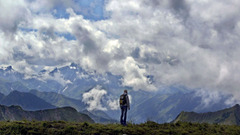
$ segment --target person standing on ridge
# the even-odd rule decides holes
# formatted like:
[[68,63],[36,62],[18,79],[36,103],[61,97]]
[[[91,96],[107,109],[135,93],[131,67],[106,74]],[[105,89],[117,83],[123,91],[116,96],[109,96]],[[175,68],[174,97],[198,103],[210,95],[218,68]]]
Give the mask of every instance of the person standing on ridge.
[[124,126],[128,125],[126,124],[127,114],[127,110],[130,110],[130,105],[129,101],[128,92],[127,90],[124,90],[124,92],[120,97],[119,103],[120,103],[121,112],[120,123]]

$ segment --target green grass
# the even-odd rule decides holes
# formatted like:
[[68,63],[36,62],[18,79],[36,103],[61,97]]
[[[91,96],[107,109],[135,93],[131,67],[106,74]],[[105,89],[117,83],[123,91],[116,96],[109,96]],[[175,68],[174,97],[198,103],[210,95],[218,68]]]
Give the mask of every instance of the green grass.
[[203,124],[180,122],[174,124],[172,123],[158,124],[154,122],[149,121],[145,123],[141,124],[129,124],[125,127],[118,124],[99,124],[79,123],[60,121],[51,121],[53,122],[45,121],[17,121],[13,122],[5,121],[0,122],[0,134],[21,134],[25,135],[29,134],[40,135],[45,135],[43,134],[50,135],[52,134],[57,135],[74,135],[81,134],[86,135],[90,134],[95,135],[120,135],[124,134],[133,135],[139,135],[143,134],[150,135],[164,135],[168,134],[177,135],[186,135],[190,134],[197,135],[201,134],[208,135],[229,135],[240,134],[240,126],[235,126],[211,124],[203,123]]

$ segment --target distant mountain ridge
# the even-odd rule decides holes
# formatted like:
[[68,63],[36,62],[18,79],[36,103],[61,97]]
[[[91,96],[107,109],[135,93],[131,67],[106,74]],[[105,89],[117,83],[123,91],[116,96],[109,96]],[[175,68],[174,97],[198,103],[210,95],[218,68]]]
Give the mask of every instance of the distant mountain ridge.
[[20,82],[18,81],[10,82],[12,81],[7,81],[3,79],[0,78],[0,93],[4,94],[6,95],[15,90],[20,90],[18,91],[26,92],[30,90]]
[[[12,83],[19,82],[22,86],[17,89],[18,90],[23,89],[25,92],[26,90],[22,88],[28,88],[28,90],[35,89],[42,91],[60,93],[73,98],[80,98],[83,93],[89,89],[93,88],[97,85],[100,85],[107,88],[112,89],[118,90],[123,88],[121,84],[121,76],[113,75],[110,73],[99,74],[94,71],[87,71],[82,68],[78,65],[74,63],[70,63],[72,64],[61,67],[57,67],[52,70],[48,70],[42,69],[39,73],[33,74],[21,73],[14,70],[12,66],[4,67],[0,67],[0,79],[4,79],[4,80],[12,82]],[[0,89],[0,92],[4,94],[8,94],[10,91],[9,86],[7,90],[6,88],[2,90]],[[0,87],[1,89],[1,80],[0,82]],[[4,88],[7,85],[3,85]],[[116,91],[110,91],[113,92],[118,92]],[[12,88],[15,89],[17,88]]]
[[6,95],[8,96],[0,95],[0,104],[8,106],[13,105],[18,105],[22,107],[23,109],[31,111],[37,110],[50,109],[56,108],[57,107],[53,105],[36,96],[33,94],[26,92],[21,92],[14,90],[16,91],[12,91],[10,94]]
[[214,123],[226,125],[240,125],[240,105],[238,104],[236,104],[236,105],[230,108],[225,109],[214,112],[201,113],[189,112],[181,112],[173,122],[175,123],[179,121],[189,122],[200,123],[209,123],[213,124]]
[[87,105],[80,100],[74,99],[64,96],[64,95],[53,92],[41,92],[36,90],[32,90],[29,92],[43,99],[49,103],[58,107],[62,107],[69,106],[74,108],[78,110],[80,112],[89,115],[95,122],[100,123],[115,123],[118,122],[107,115],[107,114],[102,111],[98,110],[93,111],[89,112],[90,111],[85,110],[87,106]]
[[60,94],[53,92],[41,92],[37,90],[30,90],[29,94],[30,93],[33,94],[49,103],[55,106],[60,107],[70,106],[78,110],[79,111],[85,110],[86,106],[86,104],[85,104],[80,100],[75,99],[71,98],[68,97],[61,94]]
[[159,123],[169,122],[173,121],[178,115],[180,113],[183,111],[190,111],[203,112],[214,111],[226,108],[228,107],[225,103],[224,104],[225,100],[221,100],[218,102],[208,106],[209,107],[202,108],[197,106],[201,105],[201,97],[197,96],[195,92],[187,93],[179,93],[181,92],[174,94],[157,94],[147,99],[143,102],[138,104],[138,105],[132,107],[132,108],[129,112],[129,118],[136,122],[137,123],[142,123],[146,121],[147,120],[142,118],[146,118]]
[[24,110],[33,111],[47,109],[51,109],[59,107],[71,107],[75,108],[80,112],[89,116],[95,121],[99,123],[115,123],[116,121],[111,118],[106,114],[102,111],[95,111],[89,112],[84,109],[87,106],[80,100],[69,98],[61,94],[60,94],[53,92],[42,92],[35,90],[31,90],[30,92],[26,92],[12,91],[10,94],[6,96],[0,93],[0,104],[8,106],[12,105],[16,105],[21,106]]
[[27,111],[23,110],[20,106],[9,106],[9,107],[2,105],[0,105],[0,119],[1,121],[6,120],[14,121],[25,120],[29,120],[48,121],[59,121],[59,120],[75,122],[87,122],[94,123],[94,122],[88,115],[77,112],[74,108],[68,107],[52,109],[35,111]]
[[[51,104],[58,107],[70,106],[75,108],[79,111],[87,110],[89,104],[83,104],[82,98],[84,93],[86,93],[99,86],[108,93],[102,97],[101,104],[102,106],[108,109],[103,112],[114,119],[119,119],[120,112],[119,107],[110,106],[108,100],[116,102],[123,91],[125,89],[129,90],[129,94],[131,97],[131,109],[128,113],[128,120],[132,121],[135,123],[142,123],[151,120],[159,123],[172,122],[181,111],[194,111],[199,113],[202,112],[214,111],[229,107],[229,105],[225,104],[228,99],[222,96],[220,101],[205,105],[203,95],[190,90],[182,86],[172,86],[164,87],[160,90],[156,92],[151,92],[142,90],[138,91],[134,91],[131,87],[126,87],[122,85],[122,76],[106,73],[100,74],[94,71],[89,71],[74,63],[59,67],[54,67],[46,69],[38,69],[42,71],[34,74],[22,73],[15,70],[12,66],[0,68],[0,92],[6,95],[15,90],[23,92],[29,92]],[[40,92],[33,92],[32,89],[38,90]],[[149,79],[154,79],[153,77],[149,76]],[[26,109],[23,105],[24,110]]]

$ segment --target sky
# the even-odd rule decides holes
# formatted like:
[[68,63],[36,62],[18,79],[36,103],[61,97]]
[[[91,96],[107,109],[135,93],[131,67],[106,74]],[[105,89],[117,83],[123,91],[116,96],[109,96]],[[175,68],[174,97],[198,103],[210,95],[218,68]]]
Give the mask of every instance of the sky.
[[143,0],[6,0],[0,0],[0,65],[11,65],[20,72],[31,74],[37,73],[44,68],[54,67],[68,64],[73,62],[78,64],[85,69],[91,71],[95,70],[99,74],[110,72],[115,75],[122,75],[122,85],[131,87],[135,90],[158,91],[167,86],[183,86],[189,89],[198,90],[203,90],[231,94],[236,98],[240,97],[239,91],[240,65],[240,1],[236,0]]

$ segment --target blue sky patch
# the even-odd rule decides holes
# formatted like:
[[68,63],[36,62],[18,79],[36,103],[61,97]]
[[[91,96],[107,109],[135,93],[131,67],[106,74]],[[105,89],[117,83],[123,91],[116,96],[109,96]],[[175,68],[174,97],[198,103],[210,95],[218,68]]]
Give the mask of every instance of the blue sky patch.
[[70,15],[68,15],[70,14],[66,12],[66,9],[58,7],[59,8],[55,8],[52,12],[53,15],[57,18],[64,18],[68,19]]
[[95,21],[102,20],[106,18],[104,14],[105,6],[105,0],[79,0],[81,1],[76,1],[79,5],[81,9],[80,12],[76,12],[79,14],[83,15],[84,18],[87,19]]
[[[105,12],[105,0],[81,0],[79,1],[77,0],[73,1],[77,4],[79,8],[73,8],[75,13],[81,15],[86,19],[90,20],[95,21],[106,19]],[[69,18],[69,14],[66,12],[66,8],[62,8],[61,6],[57,7],[52,11],[52,13],[56,18]]]
[[39,30],[31,28],[26,28],[20,27],[19,29],[24,32],[37,32]]
[[76,40],[75,36],[71,35],[73,34],[67,33],[57,33],[55,34],[61,37],[62,35],[65,39],[70,40]]

